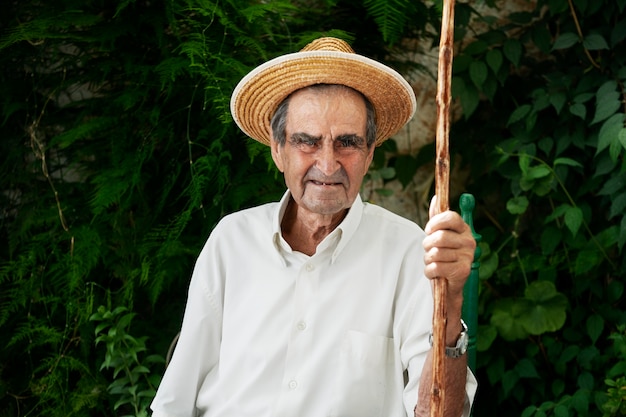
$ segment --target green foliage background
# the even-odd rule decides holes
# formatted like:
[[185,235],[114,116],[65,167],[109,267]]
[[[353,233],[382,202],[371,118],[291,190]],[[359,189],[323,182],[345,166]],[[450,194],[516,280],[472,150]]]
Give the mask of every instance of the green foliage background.
[[[0,416],[79,416],[144,415],[164,368],[164,357],[180,323],[190,271],[198,251],[215,223],[226,213],[280,197],[284,187],[264,148],[245,138],[233,125],[228,106],[233,87],[248,70],[269,58],[297,50],[321,33],[348,39],[359,53],[389,61],[389,52],[408,48],[401,39],[426,38],[436,47],[441,4],[399,0],[275,1],[270,2],[186,0],[109,2],[94,0],[13,1],[0,13],[0,211]],[[453,164],[471,172],[467,188],[477,199],[475,227],[482,236],[478,373],[480,384],[474,415],[626,416],[626,315],[625,311],[626,171],[624,162],[626,98],[626,0],[539,0],[530,12],[506,14],[504,21],[485,17],[466,2],[457,4],[457,38],[472,37],[456,54],[453,89],[465,116],[452,127]],[[394,155],[392,141],[378,151],[376,168],[410,187],[415,170],[432,162],[428,146],[416,155]],[[389,62],[401,71],[411,69],[411,62]],[[496,7],[488,0],[481,7]]]

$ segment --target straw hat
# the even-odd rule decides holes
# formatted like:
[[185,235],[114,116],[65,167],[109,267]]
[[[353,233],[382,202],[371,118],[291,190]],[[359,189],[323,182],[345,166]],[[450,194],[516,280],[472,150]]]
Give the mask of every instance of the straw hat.
[[271,119],[279,104],[294,91],[315,84],[340,84],[348,86],[362,93],[372,104],[375,110],[377,130],[376,145],[380,144],[394,134],[410,120],[416,110],[416,100],[412,88],[402,76],[394,70],[378,62],[355,53],[351,47],[343,40],[327,37],[314,40],[299,52],[285,55],[275,58],[257,67],[242,79],[236,87],[231,98],[231,112],[235,121],[242,131],[252,138],[269,146],[271,137]]

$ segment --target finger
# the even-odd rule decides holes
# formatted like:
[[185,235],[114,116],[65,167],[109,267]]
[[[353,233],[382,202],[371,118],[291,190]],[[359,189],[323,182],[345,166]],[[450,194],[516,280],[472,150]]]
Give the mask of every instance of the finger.
[[425,271],[425,276],[431,280],[440,279],[446,279],[448,284],[448,288],[450,292],[458,293],[463,291],[463,289],[471,271],[471,266],[464,264],[455,265],[449,264],[451,265],[437,263],[426,266]]
[[469,227],[458,213],[450,210],[441,213],[433,215],[424,228],[425,232],[429,235],[440,230],[449,230],[458,233],[465,233],[469,231]]
[[465,249],[459,250],[436,248],[426,253],[424,258],[425,262],[425,270],[426,276],[430,278],[441,277],[445,277],[452,281],[461,281],[461,286],[469,274],[473,258],[471,251]]
[[464,258],[464,254],[456,248],[445,248],[436,246],[433,247],[424,254],[424,259],[426,264],[435,263],[449,263],[458,261]]

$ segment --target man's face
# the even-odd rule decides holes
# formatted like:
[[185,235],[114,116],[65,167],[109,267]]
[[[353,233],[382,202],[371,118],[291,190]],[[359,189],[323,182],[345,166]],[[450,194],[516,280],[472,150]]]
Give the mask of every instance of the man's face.
[[302,89],[293,94],[289,103],[286,124],[286,141],[284,146],[280,146],[273,139],[271,145],[273,158],[278,168],[284,175],[286,184],[299,208],[320,215],[333,215],[342,212],[351,206],[358,193],[373,156],[374,146],[368,148],[366,144],[366,106],[363,98],[357,93],[349,89],[338,87],[320,89]]

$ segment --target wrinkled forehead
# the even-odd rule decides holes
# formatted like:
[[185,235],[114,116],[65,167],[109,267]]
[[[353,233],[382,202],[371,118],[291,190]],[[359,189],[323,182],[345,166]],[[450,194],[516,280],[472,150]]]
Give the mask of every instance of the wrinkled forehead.
[[302,89],[292,95],[289,104],[289,109],[287,113],[286,128],[291,133],[300,132],[318,136],[353,134],[364,136],[366,129],[367,113],[365,101],[359,93],[352,89],[333,86],[329,88]]
[[298,89],[294,91],[283,100],[283,102],[292,100],[291,99],[295,96],[308,93],[317,94],[339,95],[348,96],[359,96],[364,103],[369,103],[365,95],[359,91],[351,87],[340,84],[315,84]]

